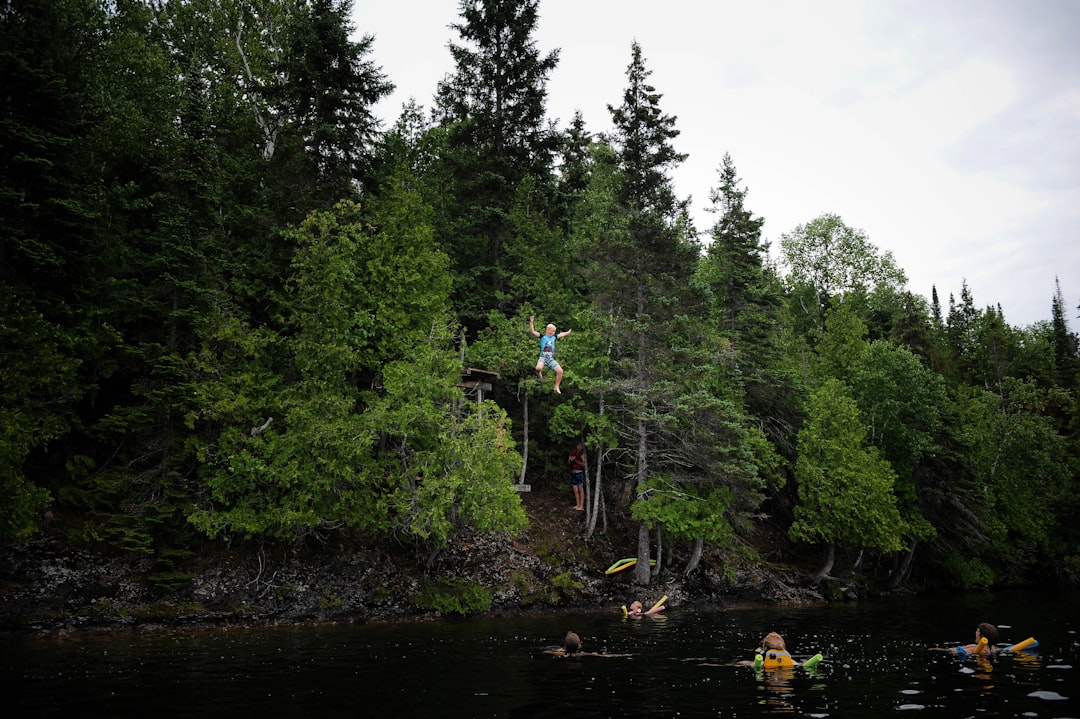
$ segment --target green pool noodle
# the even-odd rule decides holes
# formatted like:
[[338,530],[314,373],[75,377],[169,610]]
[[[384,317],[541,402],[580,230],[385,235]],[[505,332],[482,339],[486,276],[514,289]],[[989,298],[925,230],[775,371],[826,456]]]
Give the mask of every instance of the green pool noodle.
[[823,657],[822,653],[817,653],[812,657],[806,660],[802,665],[806,668],[811,668],[815,666],[822,661]]

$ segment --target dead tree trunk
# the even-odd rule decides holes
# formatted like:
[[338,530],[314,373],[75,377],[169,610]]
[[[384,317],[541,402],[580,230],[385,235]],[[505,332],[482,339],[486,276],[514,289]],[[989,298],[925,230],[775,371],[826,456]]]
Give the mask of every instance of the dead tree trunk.
[[[588,467],[588,462],[586,462],[586,475],[587,499],[586,504],[587,510],[585,539],[590,539],[594,535],[599,513],[605,511],[602,496],[602,467],[605,454],[604,446],[601,440],[597,446],[595,454],[595,482],[590,482]],[[605,410],[604,394],[600,392],[599,401],[599,416],[603,418]],[[604,527],[606,531],[606,514],[605,516]]]
[[815,586],[821,582],[831,572],[835,562],[835,544],[831,542],[826,545],[826,553],[823,565],[809,580],[810,586]]
[[529,395],[527,389],[524,394],[523,409],[523,429],[522,452],[523,463],[522,464],[518,484],[525,484],[526,471],[528,460],[529,438]]
[[591,478],[587,462],[586,467],[586,507],[587,511],[585,540],[591,539],[595,532],[599,515],[602,510],[602,468],[603,444],[597,446],[595,466],[595,479]]
[[683,576],[687,576],[697,569],[703,553],[703,538],[699,537],[695,539],[691,555],[686,567],[683,572]]

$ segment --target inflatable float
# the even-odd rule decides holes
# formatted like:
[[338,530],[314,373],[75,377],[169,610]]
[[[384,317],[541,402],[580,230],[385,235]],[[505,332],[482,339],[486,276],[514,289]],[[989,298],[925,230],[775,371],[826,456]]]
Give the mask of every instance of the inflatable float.
[[811,669],[823,660],[823,655],[820,653],[816,654],[800,664],[796,664],[792,657],[787,651],[779,650],[769,650],[763,653],[760,652],[756,654],[753,665],[755,669],[792,669],[797,666],[801,666],[807,669]]
[[1022,641],[1004,648],[1001,651],[1022,651],[1039,647],[1039,642],[1032,637],[1030,637]]
[[[606,575],[610,575],[629,568],[635,566],[637,562],[637,558],[626,558],[619,560],[609,567],[605,572]],[[650,566],[655,566],[655,560],[650,560]]]
[[[1032,637],[1028,638],[1015,644],[1001,648],[1001,651],[1017,652],[1035,648],[1039,646],[1039,642]],[[977,655],[988,653],[989,651],[987,638],[983,637],[975,648],[971,653]],[[966,655],[968,653],[963,646],[957,646],[955,652],[960,655]]]

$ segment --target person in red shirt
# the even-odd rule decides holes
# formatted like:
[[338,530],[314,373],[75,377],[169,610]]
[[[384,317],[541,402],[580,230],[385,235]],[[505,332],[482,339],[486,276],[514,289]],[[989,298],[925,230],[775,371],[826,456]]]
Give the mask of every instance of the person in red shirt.
[[569,455],[568,459],[571,469],[571,483],[575,499],[575,505],[573,509],[580,511],[584,510],[585,495],[584,490],[584,481],[585,459],[583,443],[579,441]]

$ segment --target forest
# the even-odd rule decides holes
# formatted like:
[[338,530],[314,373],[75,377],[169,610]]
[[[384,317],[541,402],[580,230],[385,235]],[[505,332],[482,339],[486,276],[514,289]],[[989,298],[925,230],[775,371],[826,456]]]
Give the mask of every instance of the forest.
[[[450,65],[429,106],[410,101],[391,125],[372,110],[394,87],[380,67],[378,39],[351,24],[352,0],[8,0],[0,8],[0,446],[0,542],[11,547],[52,531],[71,544],[145,555],[162,575],[207,542],[300,547],[341,535],[368,545],[405,546],[432,557],[466,531],[511,536],[527,527],[519,486],[552,475],[566,483],[568,449],[581,440],[587,452],[586,540],[618,514],[637,526],[634,583],[647,586],[663,570],[691,575],[710,551],[754,552],[748,536],[766,520],[814,559],[819,578],[841,562],[894,588],[935,589],[1080,582],[1080,347],[1059,285],[1044,288],[1051,321],[1010,327],[1000,306],[979,307],[965,283],[928,298],[913,293],[892,255],[834,213],[810,217],[769,245],[732,156],[717,157],[710,227],[697,227],[672,184],[680,130],[651,81],[646,49],[627,38],[625,86],[607,88],[610,127],[588,128],[579,113],[562,128],[546,116],[547,83],[560,54],[533,41],[540,0],[462,0]],[[557,325],[562,387],[556,395],[550,368],[539,380],[530,318]]]

